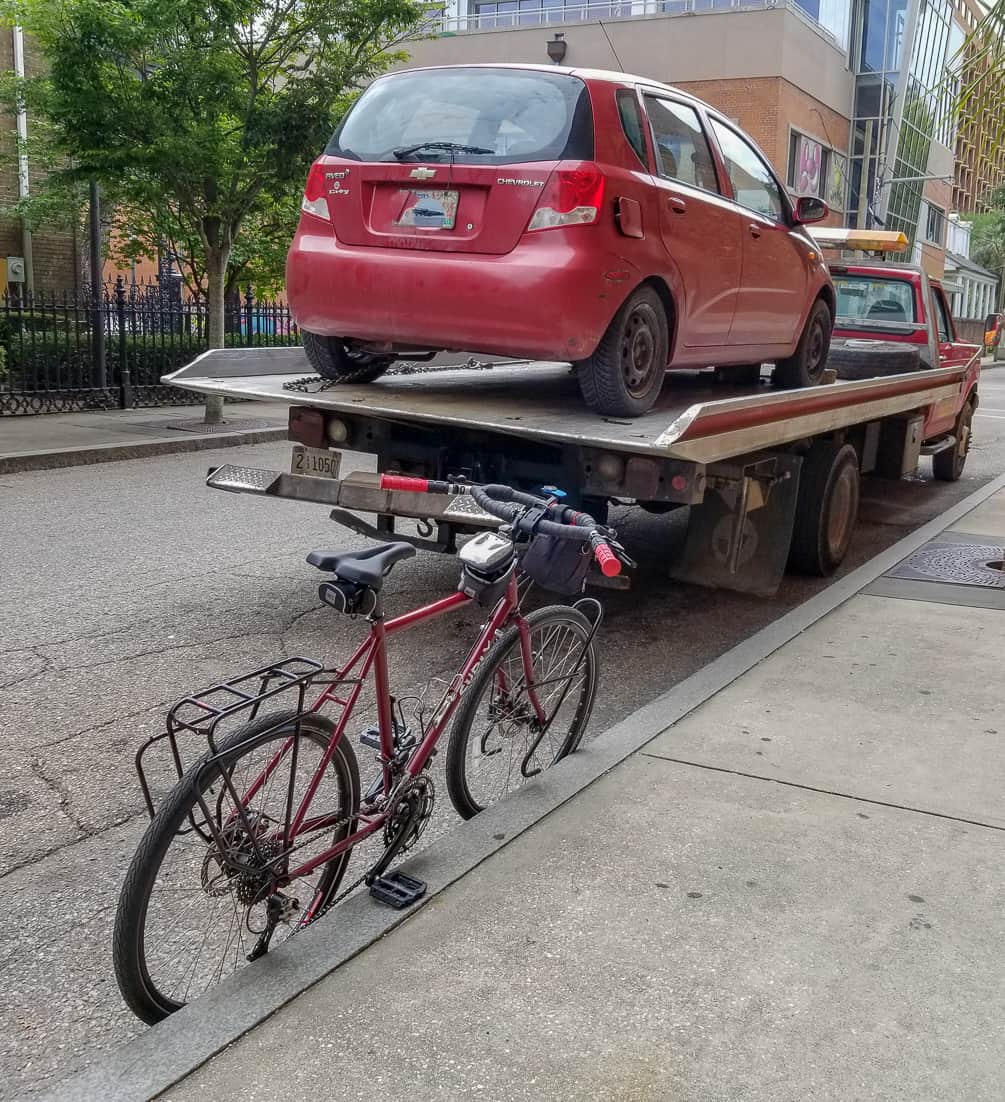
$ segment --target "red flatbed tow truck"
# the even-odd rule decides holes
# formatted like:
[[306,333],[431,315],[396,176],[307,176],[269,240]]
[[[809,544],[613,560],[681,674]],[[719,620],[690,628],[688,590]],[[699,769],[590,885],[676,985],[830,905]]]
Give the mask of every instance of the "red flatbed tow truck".
[[[673,578],[770,596],[787,567],[827,575],[839,565],[851,540],[863,474],[896,479],[916,471],[923,455],[932,455],[937,478],[958,478],[965,460],[980,371],[979,348],[958,342],[941,287],[919,268],[875,262],[835,261],[831,270],[851,314],[838,317],[828,385],[793,391],[772,390],[765,384],[729,386],[706,372],[670,372],[661,398],[649,413],[632,420],[603,417],[583,408],[569,365],[511,362],[391,374],[366,385],[306,383],[307,361],[300,348],[225,349],[208,352],[163,381],[199,393],[289,403],[293,452],[290,472],[223,465],[206,480],[211,488],[325,504],[336,522],[375,539],[401,538],[434,551],[453,552],[457,538],[499,523],[477,509],[470,498],[381,489],[377,472],[342,471],[342,451],[373,454],[379,470],[435,480],[455,476],[527,487],[561,486],[575,502],[603,520],[609,501],[628,502],[658,513],[689,506],[688,535],[680,558],[668,567]],[[843,238],[840,247],[889,251],[896,243],[871,236]],[[418,522],[418,535],[395,530],[398,517]],[[903,319],[888,304],[897,299]]]

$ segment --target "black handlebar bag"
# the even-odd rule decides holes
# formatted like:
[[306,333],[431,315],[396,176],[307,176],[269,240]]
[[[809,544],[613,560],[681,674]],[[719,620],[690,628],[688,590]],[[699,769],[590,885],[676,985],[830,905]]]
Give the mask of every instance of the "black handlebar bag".
[[592,551],[588,542],[560,538],[538,533],[532,539],[522,558],[521,567],[524,572],[543,588],[560,595],[574,595],[583,592],[592,557]]

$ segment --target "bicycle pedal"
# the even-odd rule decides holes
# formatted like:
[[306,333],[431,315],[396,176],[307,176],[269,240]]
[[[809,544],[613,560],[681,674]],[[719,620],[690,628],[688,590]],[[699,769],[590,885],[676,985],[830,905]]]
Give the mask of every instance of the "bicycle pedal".
[[359,741],[361,745],[380,752],[381,748],[380,735],[378,727],[371,727],[361,733],[359,737]]
[[393,872],[377,879],[370,887],[370,896],[395,909],[403,909],[415,902],[425,894],[427,887],[425,882],[408,876],[399,872]]

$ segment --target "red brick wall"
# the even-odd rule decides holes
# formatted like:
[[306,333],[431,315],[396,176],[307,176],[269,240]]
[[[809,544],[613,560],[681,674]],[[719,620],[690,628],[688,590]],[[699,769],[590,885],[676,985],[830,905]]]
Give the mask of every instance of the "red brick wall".
[[[31,235],[35,289],[47,292],[73,289],[78,285],[82,262],[81,243],[74,233],[41,227]],[[12,116],[0,115],[0,204],[7,205],[16,202],[18,195],[18,179],[16,155],[16,121]],[[0,216],[0,258],[24,255],[21,223],[18,219]],[[4,27],[0,32],[0,67],[9,71],[13,69],[13,31]],[[43,61],[37,48],[26,38],[25,43],[26,72],[30,76],[42,71]],[[37,186],[41,178],[36,168],[29,163],[29,187]],[[30,136],[32,121],[29,114],[28,125]]]

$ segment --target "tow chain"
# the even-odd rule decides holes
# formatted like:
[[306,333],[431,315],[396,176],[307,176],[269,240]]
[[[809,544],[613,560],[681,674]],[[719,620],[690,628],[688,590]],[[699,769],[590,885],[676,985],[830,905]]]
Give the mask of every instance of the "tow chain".
[[[508,366],[514,364],[528,362],[523,360],[505,361],[495,363],[485,362],[472,357],[462,364],[432,365],[424,365],[411,361],[403,361],[388,369],[385,375],[392,376],[406,376],[456,370],[489,370],[497,366]],[[318,375],[311,375],[284,382],[283,390],[308,394],[318,394],[337,386],[351,384],[351,379],[344,383],[337,380],[326,380]]]

